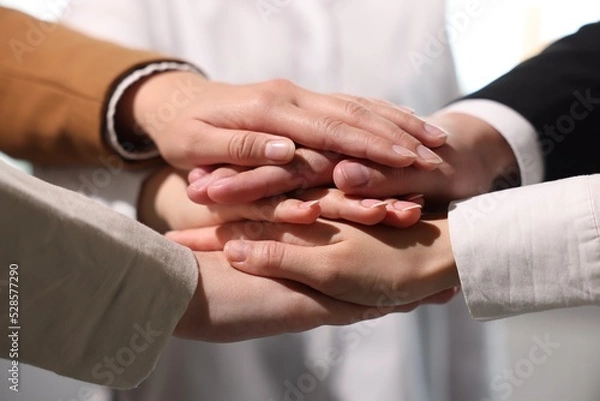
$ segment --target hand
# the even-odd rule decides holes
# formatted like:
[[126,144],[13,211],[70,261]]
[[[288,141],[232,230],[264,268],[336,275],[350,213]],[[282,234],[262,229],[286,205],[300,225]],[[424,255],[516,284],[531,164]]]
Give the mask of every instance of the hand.
[[483,121],[468,115],[454,113],[434,116],[434,122],[443,127],[450,133],[446,145],[436,150],[445,160],[435,171],[424,171],[414,168],[392,168],[362,160],[342,160],[341,155],[330,155],[307,149],[298,149],[292,163],[284,166],[264,166],[247,172],[239,168],[197,169],[190,174],[190,185],[187,196],[199,203],[231,203],[254,200],[299,188],[309,188],[315,186],[330,185],[332,175],[336,186],[347,194],[379,198],[414,193],[425,194],[429,204],[446,205],[450,201],[489,192],[497,180],[504,188],[518,185],[519,179],[517,163],[511,148],[495,129]]
[[344,223],[321,220],[309,227],[285,224],[256,223],[252,230],[248,230],[241,224],[228,224],[223,226],[169,233],[169,238],[181,244],[202,250],[218,249],[223,246],[226,257],[236,269],[255,275],[297,281],[334,298],[362,305],[379,305],[384,301],[396,305],[409,304],[432,296],[435,301],[445,301],[452,297],[460,283],[450,243],[447,220],[423,221],[409,228],[401,230],[378,225],[373,227],[358,227]]
[[337,163],[342,160],[342,155],[334,153],[329,153],[306,148],[297,149],[291,162],[280,166],[263,166],[252,169],[247,169],[236,166],[229,166],[214,168],[206,166],[192,170],[187,178],[190,184],[187,190],[187,195],[193,202],[201,204],[232,204],[245,203],[286,193],[291,191],[324,186],[333,186],[333,172]]
[[407,312],[415,308],[419,303],[398,307],[385,305],[375,308],[369,308],[332,299],[301,284],[250,275],[232,268],[221,252],[195,253],[199,267],[198,287],[186,311],[180,320],[174,332],[176,336],[195,340],[224,342],[239,341],[260,337],[307,330],[323,325],[341,325],[378,317],[393,312]]
[[389,196],[396,196],[407,193],[420,193],[425,195],[428,203],[444,205],[451,201],[489,192],[493,187],[494,183],[503,180],[499,184],[505,188],[518,185],[519,179],[517,163],[511,148],[502,136],[492,127],[480,119],[464,114],[453,113],[436,116],[435,123],[445,128],[449,134],[447,144],[438,150],[444,161],[436,171],[425,172],[412,168],[390,168],[366,161],[350,160],[341,161],[334,169],[333,175],[336,187],[349,194],[378,197]]
[[335,189],[312,189],[296,195],[297,199],[281,196],[263,199],[249,203],[232,205],[199,205],[190,201],[185,194],[186,182],[182,175],[171,168],[165,168],[149,177],[143,184],[139,199],[138,212],[138,220],[160,232],[212,226],[229,222],[244,221],[259,221],[282,222],[301,224],[310,224],[320,216],[332,219],[341,219],[367,225],[382,223],[400,228],[412,225],[420,218],[421,199],[417,197],[406,202],[394,199],[366,199],[347,196]]
[[199,74],[188,72],[166,72],[153,75],[139,82],[130,89],[119,103],[116,120],[121,131],[134,132],[131,128],[136,124],[153,139],[165,160],[175,167],[186,169],[196,166],[223,163],[247,166],[287,163],[293,157],[295,142],[312,148],[341,153],[396,167],[402,167],[414,164],[420,168],[433,169],[442,161],[427,147],[437,147],[444,143],[447,134],[403,109],[383,102],[338,95],[323,95],[303,89],[285,80],[278,80],[249,85],[231,85],[208,81]]

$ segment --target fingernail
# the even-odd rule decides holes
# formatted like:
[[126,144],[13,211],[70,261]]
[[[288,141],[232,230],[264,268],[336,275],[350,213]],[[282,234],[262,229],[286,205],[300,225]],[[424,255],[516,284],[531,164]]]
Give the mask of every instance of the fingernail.
[[190,187],[195,190],[202,190],[210,181],[211,177],[210,175],[206,175],[190,183]]
[[190,183],[195,182],[208,175],[209,173],[206,169],[200,168],[195,168],[189,172],[188,175],[188,179]]
[[393,145],[393,149],[395,153],[401,156],[409,158],[413,158],[413,159],[417,157],[416,154],[409,150],[399,145]]
[[384,201],[377,200],[371,199],[365,199],[360,201],[360,204],[364,207],[370,209],[374,209],[387,206],[388,203]]
[[432,139],[444,139],[448,137],[448,133],[439,127],[429,123],[425,123],[424,128],[425,130],[429,135]]
[[405,212],[418,209],[422,209],[422,206],[417,204],[414,205],[400,209],[400,211]]
[[250,250],[248,244],[243,241],[229,241],[224,248],[224,252],[227,258],[231,262],[237,262],[237,263],[245,261],[247,258]]
[[369,173],[368,169],[364,166],[358,163],[354,163],[350,162],[342,165],[342,172],[347,183],[351,187],[358,187],[363,186],[367,184],[369,180]]
[[286,161],[291,160],[295,152],[295,148],[293,142],[286,140],[272,140],[266,143],[265,155],[269,160],[278,161]]
[[407,201],[413,201],[419,199],[424,198],[424,194],[416,194],[412,196],[404,199]]
[[303,202],[299,207],[301,209],[307,210],[305,209],[310,209],[319,204],[321,202],[318,200],[314,200],[314,201]]
[[425,161],[429,163],[436,164],[440,164],[444,161],[440,157],[428,148],[420,144],[417,148],[417,152],[421,158]]

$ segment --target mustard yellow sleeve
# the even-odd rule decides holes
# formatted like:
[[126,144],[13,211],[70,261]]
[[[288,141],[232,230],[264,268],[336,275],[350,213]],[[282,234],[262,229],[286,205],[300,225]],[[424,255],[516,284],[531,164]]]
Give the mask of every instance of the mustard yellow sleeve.
[[121,79],[133,71],[151,63],[167,61],[178,61],[152,52],[127,49],[111,43],[91,38],[63,26],[38,20],[26,14],[0,6],[0,126],[0,150],[14,157],[27,159],[33,162],[57,165],[76,164],[86,164],[91,165],[99,163],[99,157],[115,153],[103,142],[104,120],[107,98]]

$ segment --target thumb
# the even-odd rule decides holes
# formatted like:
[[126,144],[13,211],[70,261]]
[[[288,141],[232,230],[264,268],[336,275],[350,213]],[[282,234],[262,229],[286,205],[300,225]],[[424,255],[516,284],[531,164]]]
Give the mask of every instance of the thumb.
[[315,258],[318,253],[317,247],[307,247],[283,243],[276,241],[255,241],[233,240],[226,243],[224,249],[224,254],[233,267],[250,274],[273,278],[286,279],[303,283],[318,290],[318,284],[321,274],[315,267],[322,265],[315,262]]
[[185,136],[190,140],[181,142],[169,151],[164,152],[163,156],[169,163],[182,168],[192,168],[199,165],[224,164],[229,164],[241,166],[254,166],[278,164],[285,164],[292,160],[295,150],[294,142],[287,138],[260,132],[224,129],[211,126],[198,121]]

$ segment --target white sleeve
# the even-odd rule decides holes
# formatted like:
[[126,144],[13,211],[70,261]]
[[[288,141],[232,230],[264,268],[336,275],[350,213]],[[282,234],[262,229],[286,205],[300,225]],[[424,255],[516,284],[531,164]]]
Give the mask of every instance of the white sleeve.
[[493,319],[530,312],[585,305],[600,305],[600,175],[590,175],[549,182],[525,188],[515,188],[488,194],[453,203],[450,208],[449,219],[451,241],[466,302],[473,317],[477,319]]
[[544,174],[544,168],[542,152],[535,129],[523,116],[507,106],[491,100],[483,99],[469,99],[456,102],[439,111],[436,115],[447,113],[460,113],[470,115],[486,122],[497,130],[505,139],[513,151],[520,169],[522,185],[529,185],[542,182]]

